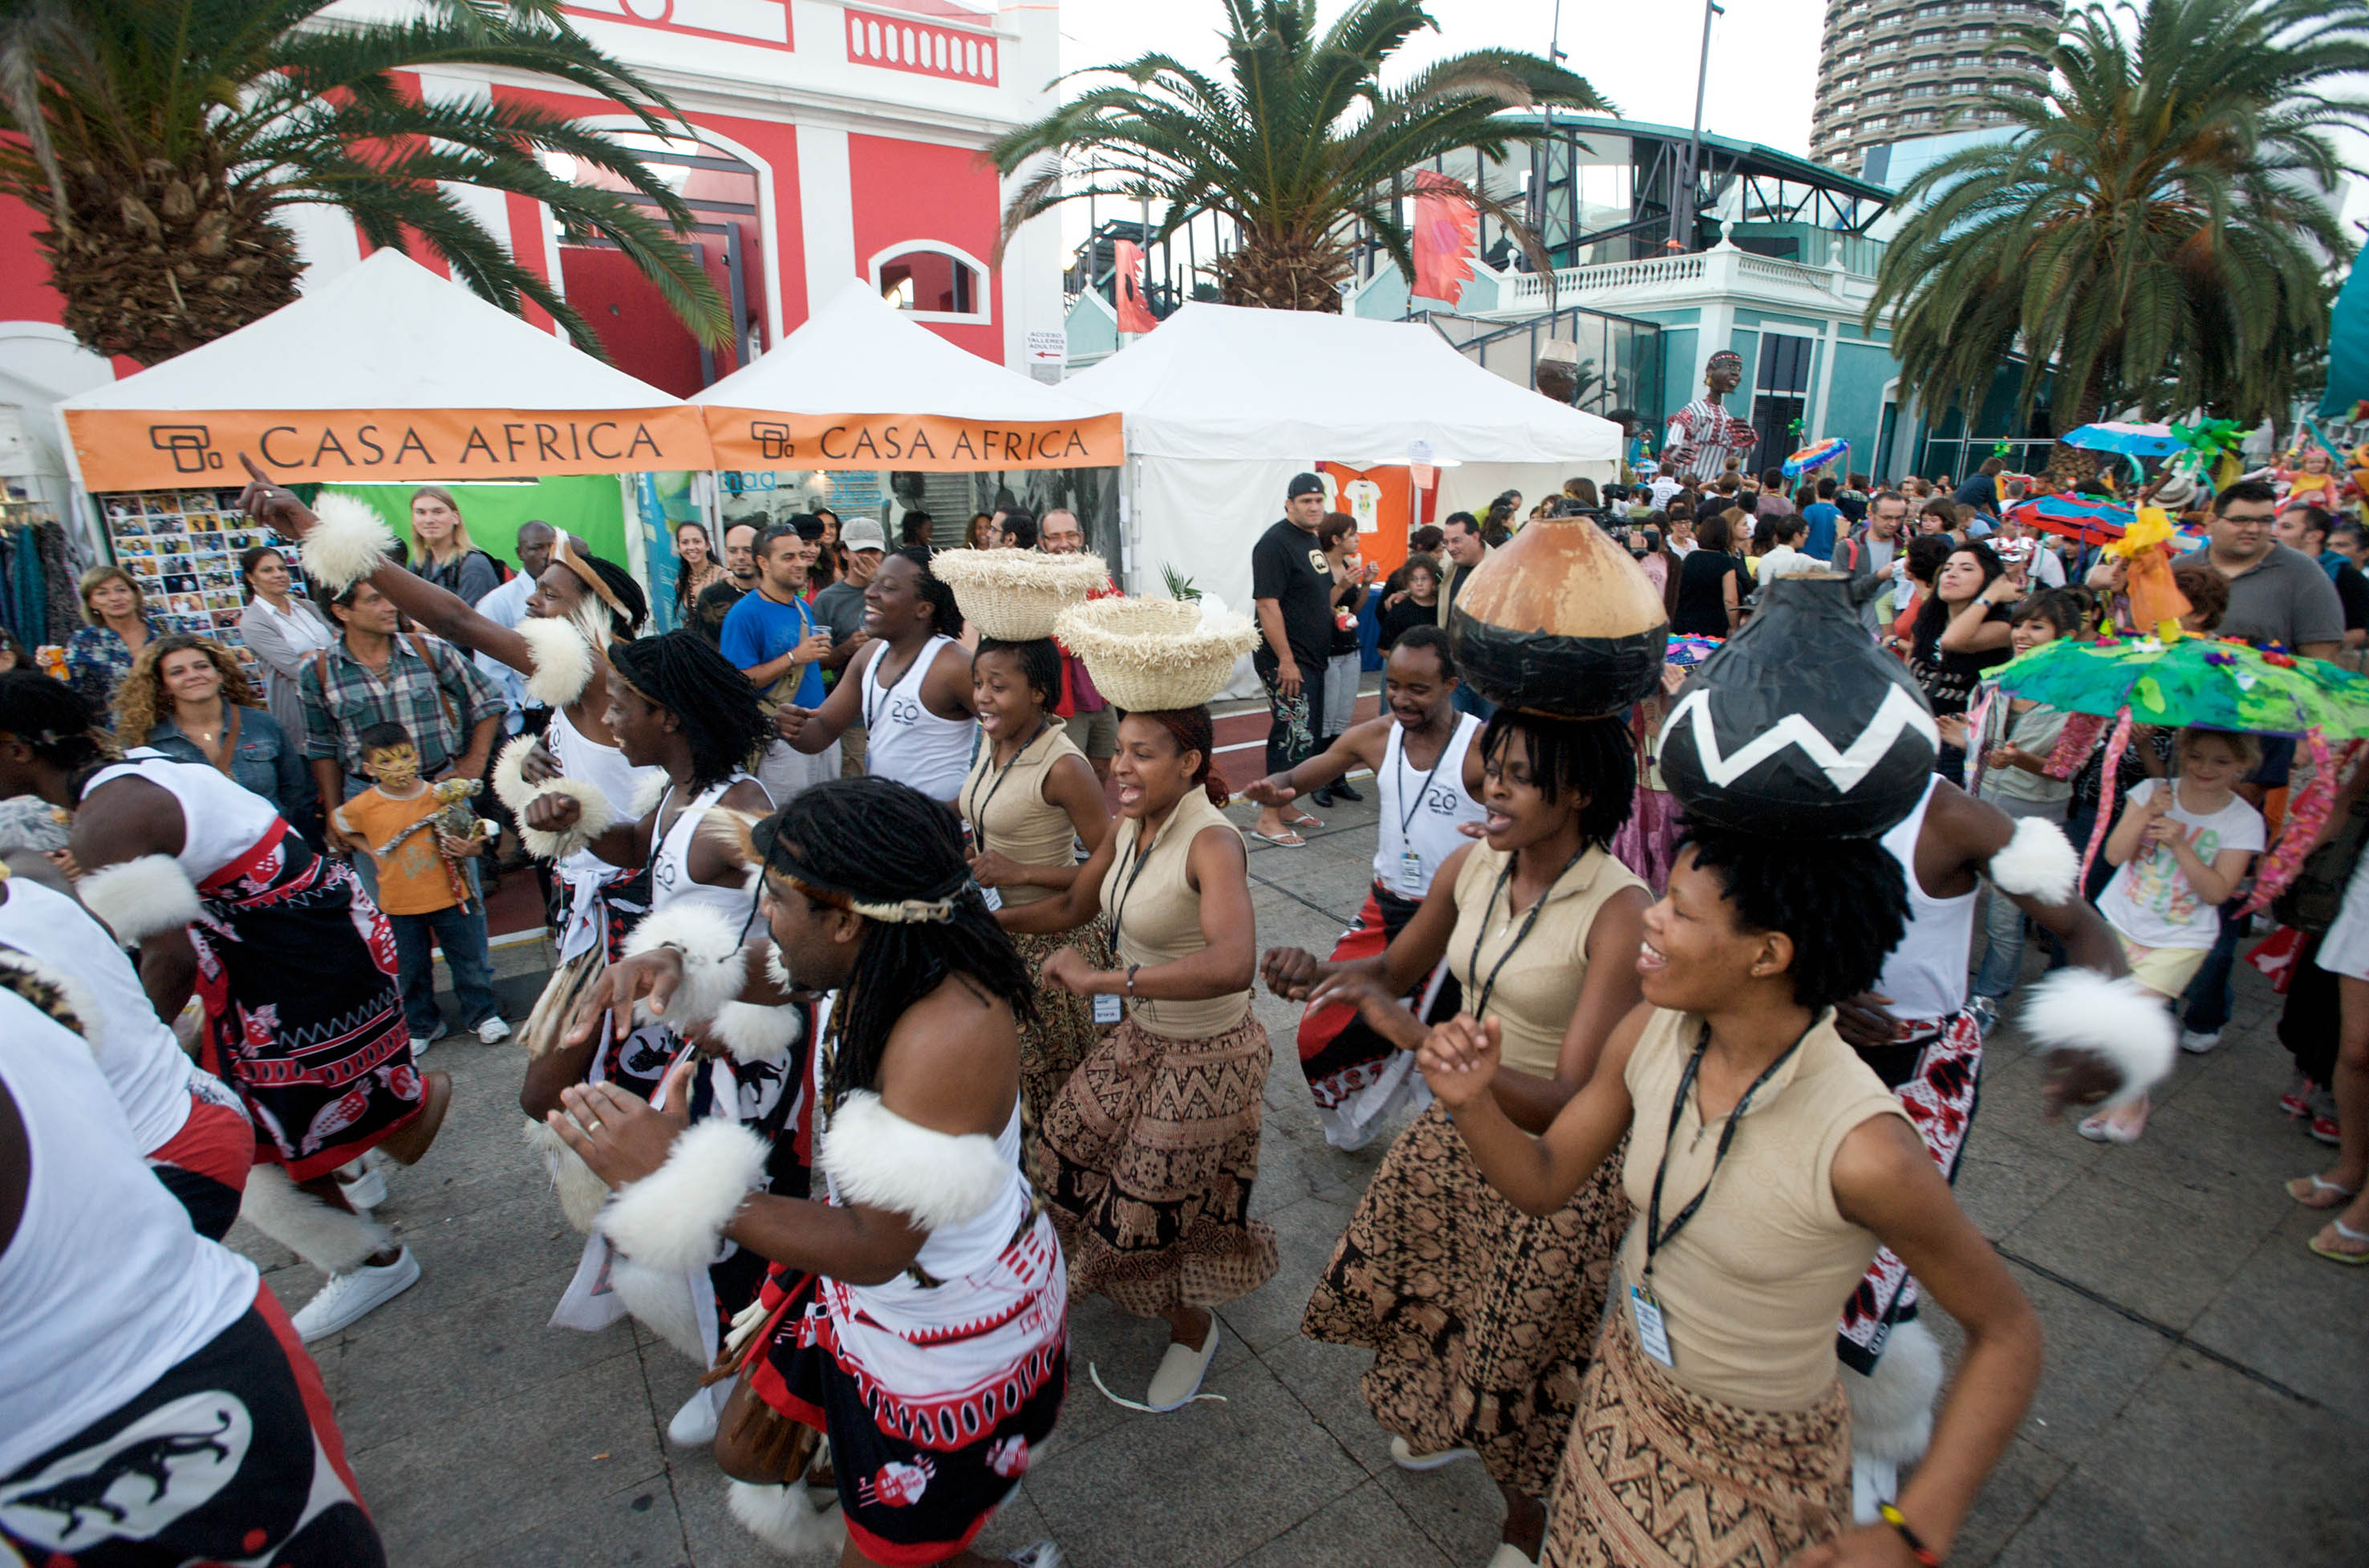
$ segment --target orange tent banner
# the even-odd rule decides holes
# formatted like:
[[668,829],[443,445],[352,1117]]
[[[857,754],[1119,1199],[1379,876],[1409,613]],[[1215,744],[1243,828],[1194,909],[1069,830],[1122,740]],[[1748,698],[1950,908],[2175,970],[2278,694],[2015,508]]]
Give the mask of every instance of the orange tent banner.
[[1073,421],[1004,421],[965,419],[939,416],[791,414],[712,406],[705,410],[715,466],[724,469],[899,469],[927,473],[1118,466],[1125,461],[1121,417],[1115,412]]
[[472,409],[225,411],[64,410],[86,490],[104,492],[189,486],[220,486],[246,482],[236,454],[246,452],[277,478],[291,483],[507,479],[561,475],[706,469],[715,466],[700,409],[685,405],[638,409],[560,410]]

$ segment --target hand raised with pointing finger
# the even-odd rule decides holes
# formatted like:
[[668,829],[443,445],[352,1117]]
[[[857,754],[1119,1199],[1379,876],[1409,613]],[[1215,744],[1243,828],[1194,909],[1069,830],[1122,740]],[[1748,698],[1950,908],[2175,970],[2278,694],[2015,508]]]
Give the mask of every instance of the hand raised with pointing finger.
[[236,503],[238,509],[257,521],[287,537],[300,540],[316,521],[315,514],[290,490],[272,480],[244,450],[237,454],[251,480],[242,490]]

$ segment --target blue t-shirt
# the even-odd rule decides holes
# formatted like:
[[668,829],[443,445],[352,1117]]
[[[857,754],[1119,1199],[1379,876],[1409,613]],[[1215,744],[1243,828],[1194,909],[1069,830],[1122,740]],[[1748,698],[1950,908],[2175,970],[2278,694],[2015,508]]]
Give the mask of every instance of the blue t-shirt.
[[[812,633],[816,625],[810,609],[802,601],[781,604],[758,592],[748,593],[731,607],[721,626],[719,650],[736,667],[745,670],[763,665],[790,651]],[[811,708],[823,703],[825,688],[820,664],[808,662],[760,693],[770,701]]]
[[1801,514],[1807,525],[1805,542],[1802,547],[1804,553],[1821,561],[1829,560],[1835,546],[1839,509],[1831,502],[1821,500],[1803,508]]

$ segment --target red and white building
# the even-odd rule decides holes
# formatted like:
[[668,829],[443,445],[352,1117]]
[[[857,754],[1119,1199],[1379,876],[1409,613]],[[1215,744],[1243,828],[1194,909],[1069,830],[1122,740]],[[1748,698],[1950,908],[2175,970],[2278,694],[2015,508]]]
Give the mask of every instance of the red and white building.
[[[1058,0],[573,0],[566,7],[582,32],[665,91],[687,120],[688,134],[656,138],[612,107],[525,75],[475,69],[412,73],[406,85],[429,98],[530,101],[616,132],[664,173],[697,215],[700,257],[742,326],[739,344],[706,352],[619,252],[588,236],[560,233],[546,207],[524,198],[457,186],[454,193],[592,324],[618,367],[677,395],[691,394],[781,340],[849,278],[865,278],[954,344],[1024,371],[1028,333],[1062,330],[1061,250],[1057,219],[1037,219],[990,266],[1007,188],[979,155],[998,136],[1048,111],[1058,63]],[[0,198],[0,473],[31,478],[34,491],[64,499],[53,403],[137,367],[83,351],[58,326],[62,307],[30,234],[40,223],[29,209]],[[362,243],[349,220],[330,208],[290,212],[312,280],[331,277],[361,259]],[[403,0],[347,0],[329,15],[394,19],[413,8]],[[555,157],[552,169],[566,178],[592,177]]]

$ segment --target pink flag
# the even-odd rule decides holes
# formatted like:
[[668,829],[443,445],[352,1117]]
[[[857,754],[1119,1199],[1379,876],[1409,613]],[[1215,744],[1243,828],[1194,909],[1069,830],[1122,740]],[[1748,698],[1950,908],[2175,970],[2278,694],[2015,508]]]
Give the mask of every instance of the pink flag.
[[1434,170],[1421,170],[1415,175],[1414,217],[1413,236],[1415,271],[1412,292],[1418,297],[1459,303],[1465,282],[1475,276],[1471,254],[1478,235],[1478,214],[1457,183]]

